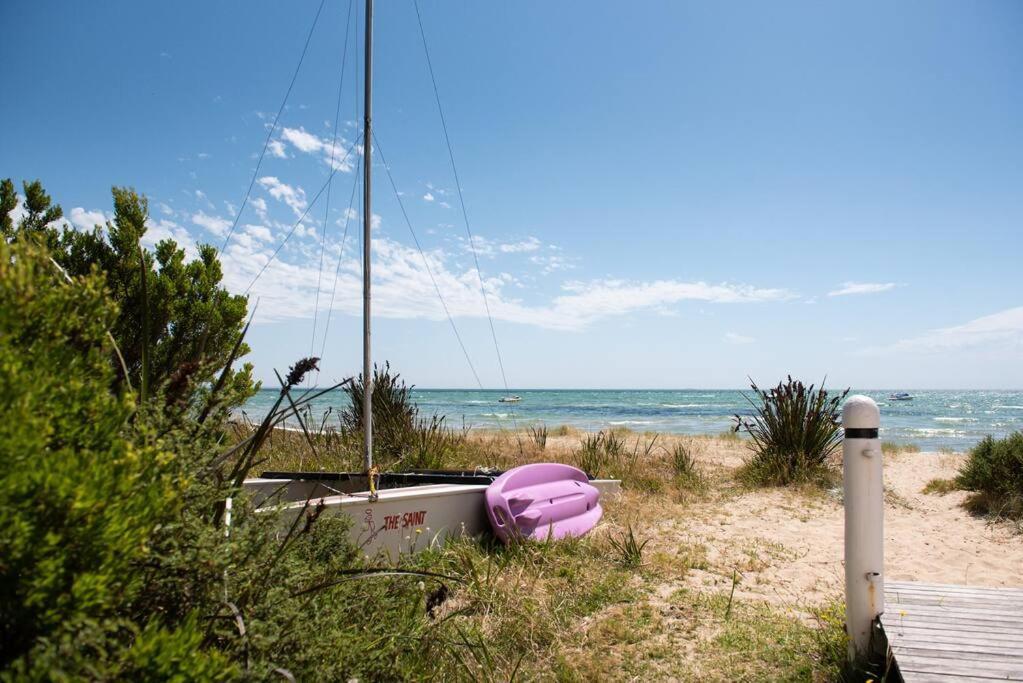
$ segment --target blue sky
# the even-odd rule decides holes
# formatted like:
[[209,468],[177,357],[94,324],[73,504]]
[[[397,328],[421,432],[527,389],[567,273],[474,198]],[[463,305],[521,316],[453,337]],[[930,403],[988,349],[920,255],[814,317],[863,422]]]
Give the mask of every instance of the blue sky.
[[[421,0],[421,9],[509,383],[513,387],[741,387],[748,374],[762,384],[793,375],[860,387],[1023,388],[1023,88],[1023,5],[1013,0],[968,2],[461,3]],[[110,212],[110,185],[132,185],[151,199],[151,241],[170,235],[193,251],[197,241],[220,245],[245,192],[319,2],[8,2],[0,5],[6,104],[0,108],[0,175],[42,179],[75,226],[90,226]],[[482,383],[497,389],[501,383],[411,0],[377,2],[374,122],[401,197]],[[348,0],[327,0],[303,65],[224,260],[227,285],[242,292],[327,180]],[[374,163],[376,304],[375,351],[420,387],[476,386],[414,247],[378,156]],[[261,302],[250,340],[259,377],[268,379],[310,350],[315,311],[320,345],[360,149],[334,174],[329,215],[322,197],[251,291]],[[325,378],[340,378],[359,368],[360,346],[357,204],[341,263],[323,365]],[[342,95],[337,157],[358,140],[354,28]],[[320,236],[327,223],[322,272]]]

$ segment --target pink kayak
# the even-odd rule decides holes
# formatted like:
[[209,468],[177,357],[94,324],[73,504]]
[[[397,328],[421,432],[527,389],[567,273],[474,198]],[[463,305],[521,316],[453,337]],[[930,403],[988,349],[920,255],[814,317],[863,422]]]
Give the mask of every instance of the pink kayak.
[[589,483],[588,477],[582,470],[568,465],[555,463],[538,463],[520,466],[506,472],[495,480],[485,491],[485,505],[491,525],[496,535],[506,543],[515,538],[544,540],[551,536],[556,539],[571,536],[581,536],[593,528],[603,514],[599,502],[599,491]]

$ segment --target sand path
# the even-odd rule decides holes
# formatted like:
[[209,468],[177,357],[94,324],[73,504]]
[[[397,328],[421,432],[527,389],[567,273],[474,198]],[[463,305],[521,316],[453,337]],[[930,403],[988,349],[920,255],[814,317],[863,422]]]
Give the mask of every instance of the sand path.
[[[731,589],[733,570],[738,570],[736,596],[761,599],[781,605],[813,605],[841,596],[844,584],[843,553],[843,511],[838,490],[817,496],[781,489],[748,491],[737,489],[732,496],[691,505],[685,515],[653,524],[654,545],[664,549],[680,543],[696,544],[705,554],[706,562],[688,572],[683,583],[694,587]],[[958,491],[943,495],[921,493],[930,479],[953,477],[962,456],[931,453],[903,453],[886,457],[885,470],[886,495],[885,534],[886,577],[892,579],[985,586],[1023,586],[1023,537],[1004,525],[994,524],[970,514],[961,505],[967,494]],[[734,467],[738,462],[734,449],[709,446],[702,457],[710,466]]]

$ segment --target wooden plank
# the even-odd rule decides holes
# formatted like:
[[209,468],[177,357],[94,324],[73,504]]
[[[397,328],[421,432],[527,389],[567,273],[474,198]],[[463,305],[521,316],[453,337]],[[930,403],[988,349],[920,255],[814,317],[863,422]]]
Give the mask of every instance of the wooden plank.
[[963,586],[965,585],[923,583],[915,582],[885,581],[886,589],[906,590],[911,592],[936,591],[948,594],[981,593],[989,593],[994,591],[1008,595],[1023,596],[1023,588],[1015,587]]
[[953,676],[985,676],[994,680],[1023,680],[1023,660],[1014,663],[989,661],[981,662],[968,662],[956,657],[945,657],[905,655],[896,659],[907,683],[912,683],[912,678],[906,674],[910,672],[945,674]]
[[885,613],[902,614],[928,614],[938,616],[960,616],[968,618],[979,615],[988,616],[1005,621],[1023,621],[1023,611],[1007,608],[963,606],[931,604],[896,604],[887,604]]
[[1002,596],[989,594],[985,595],[976,594],[966,595],[951,595],[934,592],[920,593],[911,593],[899,591],[886,591],[886,601],[890,602],[905,603],[925,602],[933,600],[939,600],[954,604],[972,604],[976,603],[987,604],[1000,604],[1016,606],[1018,608],[1023,605],[1023,598],[1012,596]]
[[962,681],[968,683],[989,683],[994,680],[1006,680],[996,677],[977,675],[958,675],[938,673],[911,671],[903,672],[904,679],[908,675],[908,683],[950,683]]
[[1003,646],[968,644],[930,643],[900,641],[892,648],[897,660],[906,655],[946,657],[956,657],[961,660],[998,661],[1016,662],[1019,666],[1023,666],[1023,660],[1020,656],[1018,647],[1012,646]]
[[997,608],[1014,610],[1023,615],[1023,601],[1017,601],[992,598],[986,599],[977,597],[960,599],[937,595],[916,595],[909,599],[904,595],[897,594],[893,596],[886,593],[886,604],[890,606],[915,605],[929,605],[957,607]]
[[905,629],[912,630],[930,631],[937,633],[950,632],[970,635],[978,633],[985,634],[1015,636],[1021,637],[1021,629],[1014,625],[1001,625],[997,623],[980,619],[974,620],[960,620],[953,622],[937,622],[923,618],[914,618],[906,617],[896,621],[881,619],[886,630],[893,632]]
[[920,641],[977,643],[982,644],[988,642],[995,644],[1012,644],[1023,649],[1023,636],[1017,631],[1011,631],[1007,629],[991,632],[980,629],[975,630],[953,629],[938,629],[927,626],[911,625],[893,625],[886,622],[885,629],[890,638],[896,638],[900,640]]
[[899,582],[886,582],[886,609],[881,621],[899,669],[907,683],[931,683],[955,680],[977,681],[1010,680],[1023,681],[1023,588],[994,588]]

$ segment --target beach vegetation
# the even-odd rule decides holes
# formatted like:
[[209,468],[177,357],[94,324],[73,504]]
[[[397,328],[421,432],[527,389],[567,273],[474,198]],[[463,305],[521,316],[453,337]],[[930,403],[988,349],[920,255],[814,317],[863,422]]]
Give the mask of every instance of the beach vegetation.
[[921,492],[924,494],[945,495],[958,489],[955,479],[943,478],[934,478],[927,482]]
[[971,449],[955,480],[957,487],[972,493],[967,505],[978,512],[1017,521],[1023,520],[1023,432],[1015,432],[1000,440],[987,435],[978,445]]
[[146,198],[128,187],[113,187],[113,218],[89,231],[77,230],[64,220],[62,208],[53,201],[38,180],[23,183],[24,213],[17,222],[12,215],[18,199],[11,179],[0,182],[0,230],[6,243],[23,242],[40,246],[69,279],[95,274],[118,305],[107,329],[115,341],[109,351],[114,373],[111,381],[132,390],[137,401],[155,402],[178,411],[214,410],[224,414],[241,405],[258,389],[249,363],[235,369],[234,362],[250,352],[243,339],[247,306],[246,296],[230,294],[222,284],[223,273],[215,247],[199,244],[196,258],[187,261],[185,250],[169,238],[156,243],[152,252],[144,246],[151,222]]
[[528,432],[531,440],[536,449],[543,452],[546,448],[549,432],[547,426],[542,423],[541,424],[528,427]]
[[752,454],[739,474],[742,479],[754,485],[780,486],[795,483],[830,484],[835,476],[833,457],[840,448],[842,437],[840,418],[840,405],[849,390],[831,395],[822,387],[816,389],[790,377],[773,388],[764,391],[751,381],[751,387],[756,399],[747,397],[753,409],[752,415],[735,415],[735,432],[742,431],[750,436]]
[[[448,466],[464,442],[465,432],[448,428],[444,416],[432,415],[422,416],[413,397],[414,386],[406,383],[399,373],[392,371],[389,361],[382,366],[374,366],[372,392],[374,462],[381,470],[402,471],[414,469],[439,469]],[[365,391],[364,379],[361,373],[343,387],[349,401],[339,412],[340,429],[343,436],[339,443],[343,448],[342,462],[360,470],[363,433],[363,411]]]
[[889,441],[883,441],[881,445],[883,455],[893,456],[905,453],[912,454],[921,452],[921,448],[915,444],[908,444]]
[[643,550],[651,539],[647,539],[640,542],[636,537],[632,525],[630,524],[618,534],[609,537],[609,542],[616,555],[617,561],[625,568],[635,568],[641,566],[643,559]]

